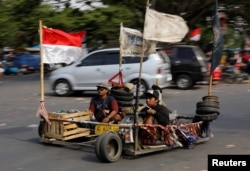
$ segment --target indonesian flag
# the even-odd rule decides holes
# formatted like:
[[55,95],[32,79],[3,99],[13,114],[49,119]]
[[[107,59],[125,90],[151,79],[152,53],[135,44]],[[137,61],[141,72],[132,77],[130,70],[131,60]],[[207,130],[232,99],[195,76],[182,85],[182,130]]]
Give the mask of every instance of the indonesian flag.
[[80,32],[67,33],[57,29],[53,29],[44,27],[42,29],[42,47],[43,63],[64,63],[69,64],[75,61],[80,58],[83,54],[82,47],[82,43],[84,38],[86,34],[84,31]]
[[195,41],[199,41],[201,36],[201,29],[202,28],[198,27],[194,29],[194,31],[193,29],[189,35],[190,40]]

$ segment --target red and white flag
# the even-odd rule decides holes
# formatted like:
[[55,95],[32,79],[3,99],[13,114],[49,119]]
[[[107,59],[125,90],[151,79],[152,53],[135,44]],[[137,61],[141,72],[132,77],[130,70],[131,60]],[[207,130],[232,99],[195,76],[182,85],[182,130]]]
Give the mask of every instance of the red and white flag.
[[43,63],[64,63],[68,64],[73,62],[80,58],[83,54],[82,47],[82,43],[84,38],[86,34],[84,31],[80,32],[67,33],[57,29],[53,29],[44,27],[42,29],[42,46],[43,54],[42,52],[43,58]]
[[46,121],[47,123],[51,124],[50,120],[49,119],[47,110],[46,110],[44,102],[40,102],[40,104],[38,108],[36,116],[40,116],[39,115],[43,116],[43,117]]
[[189,35],[190,40],[195,41],[199,41],[201,36],[201,29],[202,28],[198,27],[194,29],[194,31],[193,29]]

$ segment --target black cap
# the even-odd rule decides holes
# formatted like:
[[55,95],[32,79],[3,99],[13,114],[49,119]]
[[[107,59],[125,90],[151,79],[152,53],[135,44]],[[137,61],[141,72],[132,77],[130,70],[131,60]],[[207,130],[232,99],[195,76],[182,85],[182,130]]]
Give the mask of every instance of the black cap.
[[146,97],[150,96],[148,97],[156,97],[154,98],[159,99],[159,92],[156,90],[149,90],[145,93]]

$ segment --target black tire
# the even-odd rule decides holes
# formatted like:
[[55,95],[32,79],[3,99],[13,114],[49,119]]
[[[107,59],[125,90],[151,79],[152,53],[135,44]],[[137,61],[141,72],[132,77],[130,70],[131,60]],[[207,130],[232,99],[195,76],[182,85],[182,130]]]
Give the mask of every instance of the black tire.
[[103,140],[104,136],[108,133],[104,133],[100,135],[96,138],[95,147],[95,152],[96,156],[101,162],[105,162],[105,161],[101,154],[101,144]]
[[200,114],[203,115],[204,113],[204,115],[216,113],[219,114],[220,112],[219,108],[209,107],[200,107],[196,109],[196,114]]
[[180,75],[176,78],[175,82],[178,88],[181,89],[185,90],[190,88],[194,85],[193,81],[191,77],[187,75]]
[[111,94],[114,96],[134,96],[134,93],[133,92],[129,92],[125,90],[122,88],[118,89],[113,89],[111,90]]
[[114,96],[116,100],[121,101],[133,101],[134,97],[135,96],[123,96],[113,95],[113,98]]
[[118,106],[121,107],[129,107],[133,105],[134,105],[134,100],[132,101],[125,101],[117,100]]
[[219,100],[218,96],[215,96],[210,95],[206,96],[203,96],[202,99],[204,101],[219,101]]
[[196,108],[207,107],[211,107],[220,109],[219,108],[219,102],[217,101],[200,101],[202,102],[198,102],[196,105]]
[[115,162],[119,160],[121,156],[122,152],[122,141],[118,134],[114,133],[106,133],[102,139],[100,147],[100,151],[101,155],[99,156],[103,157],[104,161],[109,162]]
[[44,136],[44,133],[45,121],[40,121],[39,123],[38,130],[38,134],[40,138]]
[[[141,80],[141,83],[139,92],[139,96],[140,98],[144,98],[145,96],[145,94],[149,88],[149,87],[144,80]],[[133,88],[134,96],[135,98],[136,94],[138,80],[134,80],[130,82],[134,84]]]
[[200,115],[196,114],[194,119],[197,121],[212,121],[217,119],[218,115],[219,114],[213,113],[215,114],[204,115]]
[[54,86],[54,91],[56,95],[61,96],[67,96],[71,94],[72,93],[72,89],[71,86],[67,80],[63,79],[56,81],[55,85]]

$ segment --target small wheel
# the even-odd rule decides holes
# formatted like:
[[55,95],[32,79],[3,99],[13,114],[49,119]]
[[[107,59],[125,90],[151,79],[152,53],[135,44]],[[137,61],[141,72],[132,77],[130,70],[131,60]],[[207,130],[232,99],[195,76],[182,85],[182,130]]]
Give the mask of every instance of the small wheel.
[[182,75],[178,76],[176,80],[176,84],[179,89],[183,89],[183,90],[191,88],[193,86],[193,82],[191,77],[187,75]]
[[54,91],[56,95],[61,96],[67,96],[71,94],[72,93],[72,89],[71,86],[67,80],[59,80],[55,83],[54,87]]
[[109,162],[115,162],[119,160],[121,156],[122,152],[122,141],[118,134],[114,133],[106,133],[102,139],[100,147],[100,151],[102,158],[103,156],[104,161]]

